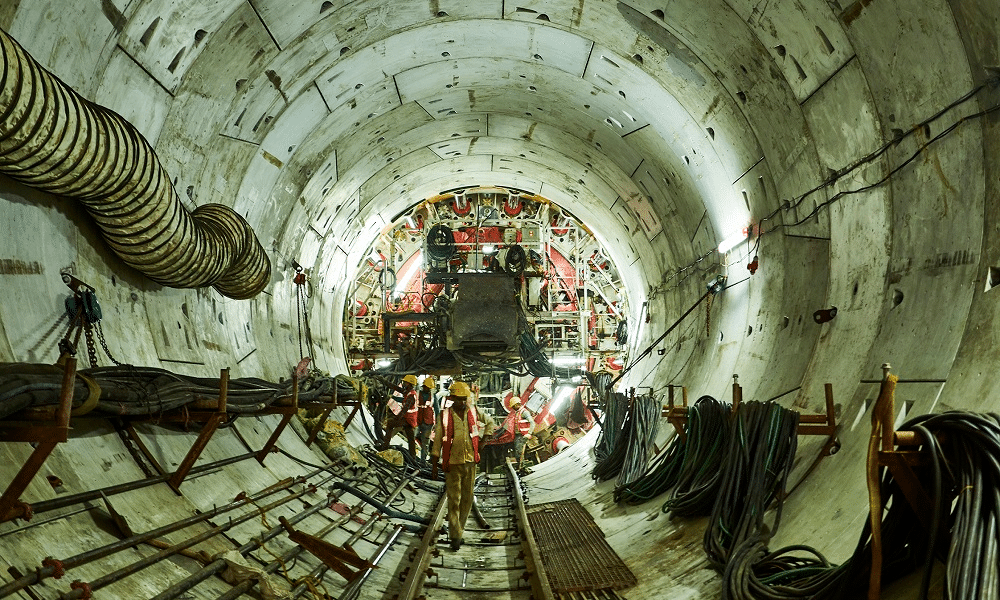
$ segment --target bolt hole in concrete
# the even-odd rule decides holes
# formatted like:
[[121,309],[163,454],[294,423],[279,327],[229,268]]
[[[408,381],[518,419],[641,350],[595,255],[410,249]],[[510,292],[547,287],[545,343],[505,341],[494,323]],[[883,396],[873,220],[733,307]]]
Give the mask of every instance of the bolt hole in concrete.
[[753,327],[748,325],[747,336],[750,336],[753,332]]
[[896,289],[893,292],[892,302],[893,304],[893,308],[897,307],[903,302],[904,296],[903,291]]
[[784,316],[783,319],[782,329],[789,327],[790,320],[788,316]]

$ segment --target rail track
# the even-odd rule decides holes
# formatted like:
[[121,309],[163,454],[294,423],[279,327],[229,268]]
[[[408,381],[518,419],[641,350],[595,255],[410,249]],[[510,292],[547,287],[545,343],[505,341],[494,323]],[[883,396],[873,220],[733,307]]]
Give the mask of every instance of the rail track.
[[500,599],[521,600],[616,600],[622,597],[612,590],[554,593],[550,585],[539,548],[532,533],[521,483],[512,465],[508,464],[505,473],[480,475],[476,485],[476,502],[484,521],[473,523],[473,516],[465,532],[465,543],[456,551],[450,550],[442,527],[446,520],[446,499],[442,498],[431,518],[431,523],[419,546],[412,550],[410,555],[411,565],[400,574],[403,583],[395,600],[496,600]]

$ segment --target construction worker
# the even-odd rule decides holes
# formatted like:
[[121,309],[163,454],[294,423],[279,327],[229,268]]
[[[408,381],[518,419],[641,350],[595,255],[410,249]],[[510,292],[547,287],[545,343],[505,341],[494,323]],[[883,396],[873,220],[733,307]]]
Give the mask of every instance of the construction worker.
[[414,389],[417,383],[416,375],[408,374],[403,379],[400,389],[403,394],[400,413],[390,418],[387,423],[387,433],[382,443],[381,450],[387,449],[391,440],[397,432],[403,431],[407,438],[409,453],[416,458],[416,447],[415,432],[418,422],[417,394]]
[[450,546],[455,551],[462,545],[465,523],[472,508],[475,480],[476,466],[479,461],[479,426],[475,412],[468,403],[470,393],[469,386],[463,382],[456,381],[451,385],[449,397],[451,405],[441,411],[435,427],[434,445],[432,451],[432,479],[436,479],[439,459],[446,474],[446,485]]
[[518,466],[520,466],[523,460],[524,451],[528,442],[531,438],[532,429],[534,424],[530,413],[526,407],[522,407],[519,400],[515,398],[510,404],[511,411],[508,418],[512,419],[514,438],[514,451]]
[[436,385],[433,377],[428,376],[423,379],[422,388],[418,395],[418,432],[417,437],[420,442],[421,448],[420,458],[425,461],[429,452],[430,434],[434,427],[437,415],[440,409],[436,393]]

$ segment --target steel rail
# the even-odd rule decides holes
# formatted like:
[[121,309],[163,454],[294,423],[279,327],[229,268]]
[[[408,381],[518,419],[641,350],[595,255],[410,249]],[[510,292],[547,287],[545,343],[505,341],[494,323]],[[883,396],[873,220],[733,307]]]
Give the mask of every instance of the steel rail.
[[[334,529],[341,526],[354,517],[366,503],[363,499],[348,514],[341,517],[311,536],[321,539]],[[264,571],[269,574],[273,573],[284,563],[293,559],[306,550],[299,546],[288,551],[278,559],[272,561],[264,567]],[[239,584],[229,591],[219,596],[216,600],[234,600],[257,584],[258,580],[250,579]],[[381,513],[376,511],[365,522],[343,545],[349,545],[359,539],[370,523],[377,519]],[[387,504],[400,494],[410,479],[404,476],[394,490],[390,493],[385,502]],[[321,577],[326,569],[318,572]],[[403,526],[398,526],[401,530],[406,528]]]
[[60,595],[60,600],[76,600],[83,597],[93,591],[100,589],[138,572],[170,556],[177,554],[183,550],[217,536],[243,523],[262,517],[270,511],[302,496],[312,491],[312,487],[307,488],[269,504],[259,507],[257,511],[251,511],[235,519],[231,519],[224,525],[214,527],[202,533],[170,546],[160,551],[86,583],[86,587],[81,586],[75,581],[73,589]]
[[[176,583],[151,599],[152,600],[169,600],[177,597],[196,586],[203,581],[227,568],[227,562],[223,559],[218,559],[186,578]],[[254,550],[261,547],[267,542],[286,530],[281,524],[270,529],[258,538],[253,539],[236,550],[243,556]],[[295,524],[329,506],[330,501],[340,496],[331,494],[322,502],[317,503],[287,519],[288,524]]]
[[556,600],[543,565],[540,552],[529,522],[523,497],[520,493],[520,482],[513,463],[508,460],[507,467],[510,475],[518,518],[521,525],[521,532],[522,542],[525,547],[525,563],[528,569],[534,576],[532,580],[536,600]]
[[295,478],[270,487],[250,496],[164,526],[105,545],[59,561],[46,561],[45,565],[19,578],[0,587],[0,599],[58,573],[100,559],[136,545],[209,519],[246,505],[288,488],[297,483],[303,483],[306,478]]

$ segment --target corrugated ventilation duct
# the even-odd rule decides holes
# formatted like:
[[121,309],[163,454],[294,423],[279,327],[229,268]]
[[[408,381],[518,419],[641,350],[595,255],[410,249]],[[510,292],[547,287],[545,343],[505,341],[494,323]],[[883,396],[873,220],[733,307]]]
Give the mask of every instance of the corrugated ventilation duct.
[[110,247],[128,264],[163,286],[186,288],[213,286],[223,295],[236,299],[251,298],[263,290],[270,278],[270,261],[251,228],[241,216],[225,205],[206,204],[189,213],[179,201],[168,176],[148,142],[130,123],[113,111],[86,100],[38,64],[15,40],[0,30],[0,44],[3,54],[3,72],[0,81],[0,172],[37,189],[81,201],[96,221]]

